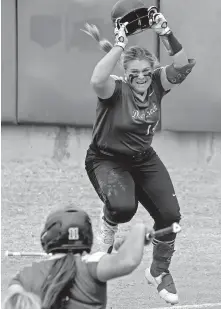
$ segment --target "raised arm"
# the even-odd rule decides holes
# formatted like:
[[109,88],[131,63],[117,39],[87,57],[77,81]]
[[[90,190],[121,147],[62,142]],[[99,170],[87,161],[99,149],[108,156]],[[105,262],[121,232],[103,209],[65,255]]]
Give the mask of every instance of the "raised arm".
[[168,26],[165,17],[160,13],[154,13],[153,17],[151,22],[152,24],[151,28],[159,35],[168,53],[173,59],[173,64],[162,68],[161,73],[161,83],[164,89],[165,90],[169,90],[174,86],[183,82],[187,76],[191,71],[196,62],[194,59],[188,59],[188,58],[183,47],[174,34]]
[[122,48],[118,46],[114,46],[108,54],[106,55],[99,61],[94,70],[91,79],[91,83],[95,92],[99,98],[104,99],[110,98],[113,94],[115,89],[115,80],[110,76],[119,60],[123,50]]
[[125,32],[125,24],[119,30],[115,28],[115,44],[111,50],[99,61],[94,70],[91,78],[91,82],[92,86],[98,97],[105,99],[109,98],[113,95],[115,88],[115,80],[110,76],[112,73],[116,65],[120,59],[122,53],[125,47],[128,42]]
[[97,266],[97,277],[100,281],[105,282],[111,279],[127,275],[136,269],[142,260],[145,242],[145,237],[147,232],[146,227],[142,224],[136,224],[133,228],[128,236],[122,245],[116,253],[108,254],[104,255],[100,260]]

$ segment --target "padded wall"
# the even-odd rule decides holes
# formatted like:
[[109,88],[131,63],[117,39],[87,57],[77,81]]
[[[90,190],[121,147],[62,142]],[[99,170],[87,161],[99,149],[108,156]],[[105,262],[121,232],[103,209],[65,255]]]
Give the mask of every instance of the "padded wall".
[[[196,59],[196,65],[192,72],[184,82],[165,97],[162,106],[162,129],[167,129],[177,131],[208,131],[221,132],[221,79],[220,75],[221,69],[221,34],[220,30],[221,0],[215,0],[211,1],[205,0],[161,0],[161,10],[167,19],[170,25],[177,37],[183,45],[189,57]],[[171,62],[162,44],[161,47],[161,61],[164,65]]]
[[2,36],[1,41],[1,54],[2,52],[1,61],[1,116],[1,120],[3,123],[7,122],[12,123],[16,123],[16,11],[15,0],[2,0],[1,3],[1,27],[2,31],[1,32]]
[[[95,114],[96,98],[89,84],[91,75],[94,67],[99,60],[103,55],[94,41],[80,30],[83,26],[85,22],[93,23],[99,26],[103,37],[106,37],[113,42],[114,38],[112,34],[113,30],[111,25],[110,16],[110,11],[116,0],[84,0],[80,1],[66,0],[18,0],[18,119],[20,123],[42,123],[67,124],[81,126],[92,126]],[[130,44],[141,44],[147,47],[152,51],[156,52],[156,38],[151,30],[142,34],[130,38]],[[144,1],[148,5],[156,3],[154,1]],[[119,69],[115,73],[119,73]]]

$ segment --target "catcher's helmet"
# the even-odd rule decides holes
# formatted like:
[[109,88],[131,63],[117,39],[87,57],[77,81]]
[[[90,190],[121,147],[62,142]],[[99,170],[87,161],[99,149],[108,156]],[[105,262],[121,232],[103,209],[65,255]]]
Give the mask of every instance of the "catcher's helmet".
[[91,221],[87,213],[72,206],[67,207],[53,212],[49,215],[47,219],[43,230],[41,234],[41,243],[43,250],[47,253],[53,253],[73,251],[76,252],[81,252],[85,251],[89,253],[91,249],[93,242],[93,235]]
[[157,12],[158,12],[157,7],[153,6],[146,8],[144,4],[141,0],[120,0],[113,6],[112,10],[111,15],[112,22],[118,27],[118,30],[122,24],[126,22],[128,22],[128,23],[125,29],[126,29],[126,35],[129,36],[140,32],[150,28],[149,20],[151,15]]

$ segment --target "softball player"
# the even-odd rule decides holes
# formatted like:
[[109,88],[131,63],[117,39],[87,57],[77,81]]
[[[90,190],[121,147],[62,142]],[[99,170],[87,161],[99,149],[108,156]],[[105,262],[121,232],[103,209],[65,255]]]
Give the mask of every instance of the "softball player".
[[[168,26],[165,17],[160,13],[155,13],[150,20],[151,29],[159,35],[173,61],[170,65],[160,66],[155,56],[150,53],[147,49],[137,46],[126,48],[128,42],[127,29],[127,23],[122,24],[120,28],[116,26],[114,31],[115,35],[115,42],[114,47],[107,39],[100,40],[99,31],[95,25],[86,25],[86,33],[98,41],[101,48],[107,53],[95,66],[91,79],[91,83],[98,98],[96,114],[96,119],[93,130],[92,141],[86,155],[85,165],[88,176],[97,193],[104,204],[99,237],[100,244],[107,250],[112,246],[118,228],[118,224],[130,221],[137,211],[139,201],[154,219],[156,230],[167,227],[174,222],[179,222],[181,218],[179,205],[171,179],[166,168],[154,150],[151,145],[155,130],[160,118],[160,107],[162,98],[175,86],[182,83],[195,65],[195,59],[188,59],[181,44]],[[156,287],[159,294],[166,302],[173,304],[178,303],[178,294],[169,268],[174,250],[175,233],[153,240],[153,260],[150,268],[146,268],[145,275],[148,281]],[[134,10],[145,7],[143,3],[137,0],[122,0],[117,2],[112,11],[112,21],[116,24],[116,20]],[[111,75],[115,67],[121,61],[124,69],[124,77],[120,78]]]
[[143,224],[139,224],[135,225],[124,242],[116,244],[117,253],[108,254],[105,252],[98,252],[90,255],[93,239],[93,235],[91,223],[89,216],[85,212],[74,207],[67,207],[67,208],[53,212],[48,217],[41,235],[41,244],[44,252],[52,254],[49,259],[34,263],[30,266],[23,269],[14,277],[10,283],[5,301],[2,308],[5,309],[73,309],[102,309],[106,308],[107,296],[107,281],[111,279],[130,274],[140,264],[143,254],[144,245],[150,243],[146,239],[147,230]]

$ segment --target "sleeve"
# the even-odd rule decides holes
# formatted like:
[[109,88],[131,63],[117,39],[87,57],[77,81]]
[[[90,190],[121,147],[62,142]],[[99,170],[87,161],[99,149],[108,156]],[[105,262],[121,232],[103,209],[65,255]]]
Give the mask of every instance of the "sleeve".
[[99,281],[97,277],[97,266],[102,257],[106,255],[108,253],[104,252],[96,252],[96,253],[89,255],[85,261],[86,261],[88,268],[88,270],[90,274],[93,278],[94,279],[98,281]]
[[167,79],[172,85],[181,84],[191,72],[196,63],[197,62],[193,59],[188,59],[189,63],[188,64],[184,66],[179,68],[175,68],[173,64],[166,66],[165,71],[166,69],[166,75]]
[[20,273],[17,273],[11,280],[9,283],[9,286],[16,284],[17,285],[18,284],[22,286],[22,281],[20,277]]
[[111,77],[115,79],[115,90],[113,94],[110,98],[106,99],[103,99],[98,97],[100,103],[101,102],[103,104],[113,104],[117,101],[120,96],[122,92],[122,85],[123,79],[120,77],[114,76],[116,75],[111,75]]
[[158,97],[159,95],[159,100],[161,100],[163,96],[170,92],[170,88],[169,90],[165,90],[163,87],[161,80],[161,73],[163,69],[163,67],[161,67],[156,69],[155,69],[153,73],[153,86],[157,91]]
[[35,278],[37,282],[37,271],[34,271],[32,266],[26,266],[12,278],[9,284],[9,286],[14,285],[12,284],[17,284],[21,285],[24,289],[30,292],[32,292],[32,288],[33,278]]
[[29,270],[30,267],[26,267],[24,268],[13,277],[10,282],[9,285],[10,286],[14,284],[18,284],[24,287],[24,280],[28,278],[29,276],[30,271]]

